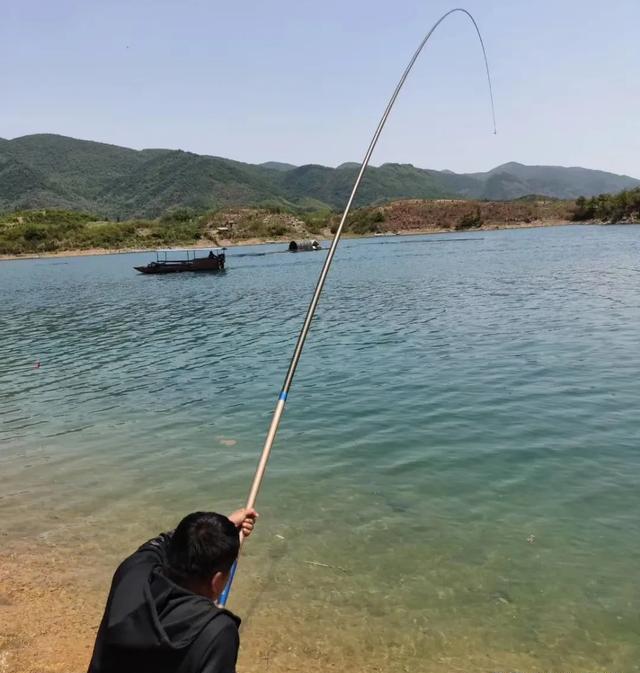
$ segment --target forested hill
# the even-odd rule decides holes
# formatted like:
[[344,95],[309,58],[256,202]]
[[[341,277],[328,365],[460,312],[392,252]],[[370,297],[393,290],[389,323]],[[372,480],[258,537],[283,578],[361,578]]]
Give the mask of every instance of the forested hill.
[[[62,208],[90,212],[109,217],[156,216],[178,206],[204,210],[227,206],[269,204],[313,209],[343,207],[356,174],[358,165],[349,162],[334,169],[318,165],[295,166],[275,161],[254,165],[217,157],[199,155],[178,150],[156,149],[137,150],[50,134],[37,134],[9,140],[0,139],[0,211],[35,208]],[[463,174],[417,168],[408,164],[387,164],[369,169],[359,193],[357,205],[373,204],[401,198],[464,198],[506,200],[532,194],[568,199],[640,187],[640,179],[580,168],[537,166],[507,163],[485,173]]]

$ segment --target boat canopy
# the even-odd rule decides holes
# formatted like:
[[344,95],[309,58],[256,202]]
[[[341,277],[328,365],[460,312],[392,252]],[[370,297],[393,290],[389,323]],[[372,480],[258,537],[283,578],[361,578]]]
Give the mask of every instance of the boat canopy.
[[199,258],[206,257],[210,254],[220,255],[224,254],[225,248],[219,247],[206,247],[208,248],[188,249],[179,249],[175,248],[167,249],[160,249],[156,250],[156,259],[159,261],[170,261],[172,256],[173,257],[180,255],[182,260],[194,260],[198,258],[198,253],[200,253]]
[[218,251],[223,252],[226,248],[218,246],[206,246],[199,248],[174,248],[156,249],[155,253],[166,253],[185,252],[194,253],[206,251]]

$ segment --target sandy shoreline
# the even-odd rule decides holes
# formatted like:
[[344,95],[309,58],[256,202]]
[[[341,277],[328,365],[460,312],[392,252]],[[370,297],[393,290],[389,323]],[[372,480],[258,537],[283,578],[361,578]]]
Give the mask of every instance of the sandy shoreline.
[[[435,228],[401,229],[396,232],[375,236],[370,235],[362,236],[354,234],[343,234],[343,238],[379,238],[387,236],[412,236],[438,234],[456,234],[507,229],[522,229],[557,226],[565,226],[577,223],[566,220],[541,220],[532,222],[491,223],[484,224],[479,227],[465,230],[454,230],[445,227]],[[154,253],[159,248],[153,247],[134,248],[98,248],[76,249],[18,255],[0,254],[0,261],[95,256],[113,255],[139,253]],[[222,246],[228,248],[273,244],[286,244],[291,240],[290,236],[277,239],[269,239],[253,238],[234,241],[225,239],[219,242],[219,246],[214,246],[210,241],[204,241],[191,245],[178,245],[166,249],[192,250],[209,249]],[[328,240],[328,236],[317,235],[318,240]]]
[[[385,611],[356,609],[336,603],[329,614],[324,605],[282,599],[280,587],[291,581],[283,570],[272,576],[273,568],[252,567],[251,558],[244,557],[243,581],[236,586],[232,609],[243,618],[238,669],[241,673],[324,673],[346,669],[355,673],[402,673],[427,670],[431,673],[450,673],[468,664],[467,670],[499,670],[489,667],[492,661],[500,662],[501,670],[539,670],[536,659],[523,654],[498,651],[489,656],[479,642],[453,642],[444,649],[438,645],[442,636],[425,622],[421,631],[413,623],[402,635],[396,630],[388,632]],[[132,551],[122,548],[119,555],[111,554],[106,560],[96,544],[91,542],[74,549],[31,538],[5,546],[0,552],[0,673],[84,673],[87,669],[113,571],[119,561]],[[326,582],[330,575],[309,571],[309,582],[319,578]],[[430,652],[428,668],[424,668],[421,653]],[[298,583],[299,590],[305,589],[306,583]]]

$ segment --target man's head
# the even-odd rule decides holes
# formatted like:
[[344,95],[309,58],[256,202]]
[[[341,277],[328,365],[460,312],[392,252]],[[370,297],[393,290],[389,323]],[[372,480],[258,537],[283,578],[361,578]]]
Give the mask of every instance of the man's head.
[[229,571],[239,552],[239,536],[237,527],[225,516],[210,512],[195,512],[186,516],[175,529],[168,548],[169,575],[177,583],[193,592],[216,600],[223,590],[229,575]]

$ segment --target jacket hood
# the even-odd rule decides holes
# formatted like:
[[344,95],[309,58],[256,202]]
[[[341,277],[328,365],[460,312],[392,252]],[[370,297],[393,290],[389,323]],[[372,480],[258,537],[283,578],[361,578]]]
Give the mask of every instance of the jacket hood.
[[128,573],[112,597],[112,603],[105,636],[110,644],[125,648],[131,648],[140,651],[158,649],[180,650],[189,647],[211,620],[224,614],[230,616],[238,625],[241,621],[233,614],[216,606],[210,599],[192,593],[176,584],[163,574],[160,568],[156,567],[150,572],[146,581],[139,582],[131,581],[131,575],[136,573]]

